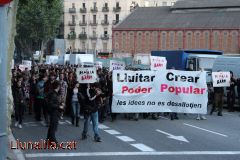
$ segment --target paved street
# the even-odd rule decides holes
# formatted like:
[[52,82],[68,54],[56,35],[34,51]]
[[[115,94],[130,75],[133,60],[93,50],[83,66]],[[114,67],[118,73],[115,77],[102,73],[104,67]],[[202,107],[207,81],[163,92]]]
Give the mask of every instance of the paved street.
[[[100,130],[100,134],[103,142],[99,143],[94,142],[92,136],[93,135],[91,125],[90,126],[88,139],[83,141],[80,138],[83,125],[83,120],[82,120],[79,128],[71,126],[69,118],[60,121],[57,136],[59,142],[73,141],[74,139],[77,143],[77,148],[73,150],[23,150],[23,153],[26,158],[30,160],[67,159],[76,160],[80,159],[93,160],[123,160],[144,160],[148,159],[157,160],[161,159],[168,160],[204,160],[208,159],[215,160],[236,160],[240,159],[240,137],[239,132],[240,130],[239,119],[240,121],[239,112],[230,113],[225,111],[223,117],[219,117],[215,115],[207,115],[207,120],[203,120],[199,121],[195,120],[196,116],[191,114],[186,115],[180,114],[179,117],[181,119],[172,121],[168,119],[169,117],[160,116],[160,120],[144,119],[141,118],[137,121],[124,119],[122,115],[118,116],[117,121],[113,122],[107,121],[99,126]],[[34,122],[33,117],[27,115],[24,120],[23,129],[20,129],[13,127],[13,132],[15,139],[19,139],[21,141],[39,141],[46,138],[47,128],[38,122]]]

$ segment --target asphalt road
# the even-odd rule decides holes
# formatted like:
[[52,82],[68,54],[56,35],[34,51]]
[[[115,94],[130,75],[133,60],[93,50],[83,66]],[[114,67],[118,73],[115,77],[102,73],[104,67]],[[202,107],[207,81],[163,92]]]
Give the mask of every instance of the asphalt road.
[[[50,160],[48,159],[61,160],[65,159],[74,160],[128,160],[157,160],[161,159],[166,160],[240,160],[240,127],[239,123],[240,121],[239,112],[230,113],[225,111],[222,117],[216,116],[216,112],[213,116],[207,115],[207,120],[196,121],[196,115],[187,115],[179,114],[179,120],[170,121],[168,117],[161,116],[159,120],[145,119],[140,118],[138,121],[124,119],[123,115],[119,115],[117,121],[111,122],[108,120],[99,126],[100,130],[100,134],[103,142],[97,143],[93,141],[93,134],[91,124],[89,127],[89,131],[87,140],[81,140],[81,134],[83,126],[83,120],[81,120],[80,127],[75,127],[70,124],[70,120],[66,117],[62,120],[60,122],[57,133],[58,142],[76,141],[76,149],[70,150],[63,149],[59,150],[21,150],[25,158],[31,160]],[[35,141],[39,141],[42,139],[46,139],[47,127],[45,127],[40,123],[33,120],[32,116],[26,115],[22,129],[12,127],[14,137],[22,142]]]

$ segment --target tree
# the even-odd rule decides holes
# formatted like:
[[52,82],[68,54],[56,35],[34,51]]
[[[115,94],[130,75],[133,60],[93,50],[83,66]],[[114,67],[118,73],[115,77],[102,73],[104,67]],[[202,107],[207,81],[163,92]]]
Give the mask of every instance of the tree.
[[48,41],[54,38],[56,34],[56,30],[59,26],[63,9],[62,1],[60,0],[29,0],[27,1],[20,1],[17,16],[17,34],[15,43],[16,43],[17,48],[18,48],[23,52],[29,54],[27,55],[32,55],[33,51],[33,45],[38,46],[38,50],[39,49],[43,52],[45,48]]

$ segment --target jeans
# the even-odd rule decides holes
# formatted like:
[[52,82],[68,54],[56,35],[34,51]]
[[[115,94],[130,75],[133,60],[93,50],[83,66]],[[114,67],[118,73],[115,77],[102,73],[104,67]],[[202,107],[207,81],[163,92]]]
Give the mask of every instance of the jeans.
[[80,105],[78,101],[72,101],[72,105],[73,117],[77,117],[78,119],[80,116]]
[[84,125],[83,134],[86,135],[88,131],[89,119],[90,118],[92,122],[94,135],[95,137],[99,137],[98,126],[98,111],[97,111],[93,113],[91,113],[91,114],[87,116],[86,114],[84,117]]

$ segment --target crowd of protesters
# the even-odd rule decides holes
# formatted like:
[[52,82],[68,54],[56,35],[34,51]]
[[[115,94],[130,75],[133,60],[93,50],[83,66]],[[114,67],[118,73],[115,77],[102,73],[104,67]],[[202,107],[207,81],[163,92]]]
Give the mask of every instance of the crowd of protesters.
[[[63,115],[67,115],[71,117],[71,124],[78,127],[80,118],[84,119],[84,123],[82,135],[82,139],[87,139],[88,125],[90,120],[92,121],[94,134],[94,138],[96,142],[102,142],[98,132],[98,122],[103,123],[109,116],[111,121],[116,121],[117,114],[111,112],[112,95],[113,95],[112,73],[108,71],[109,70],[105,68],[97,70],[98,79],[96,83],[92,84],[81,84],[77,81],[76,70],[79,66],[75,65],[42,65],[34,65],[30,70],[27,68],[22,72],[16,65],[12,72],[12,91],[14,100],[15,118],[15,126],[21,128],[22,128],[23,115],[27,113],[34,116],[35,120],[43,122],[43,125],[49,127],[47,138],[56,142],[55,132],[57,131],[58,119],[63,119]],[[213,103],[213,107],[210,113],[211,114],[217,110],[218,112],[218,116],[222,116],[224,89],[220,87],[216,88],[209,87],[209,98]],[[235,79],[232,72],[231,74],[231,86],[227,88],[227,102],[229,111],[234,111],[235,97],[235,86],[237,86],[238,95],[240,95],[240,79]],[[143,118],[145,119],[149,117],[156,120],[158,119],[160,113],[144,113]],[[128,119],[133,119],[137,121],[139,118],[139,113],[124,114],[124,117]],[[170,115],[171,120],[178,119],[177,113],[164,113],[165,116]]]

